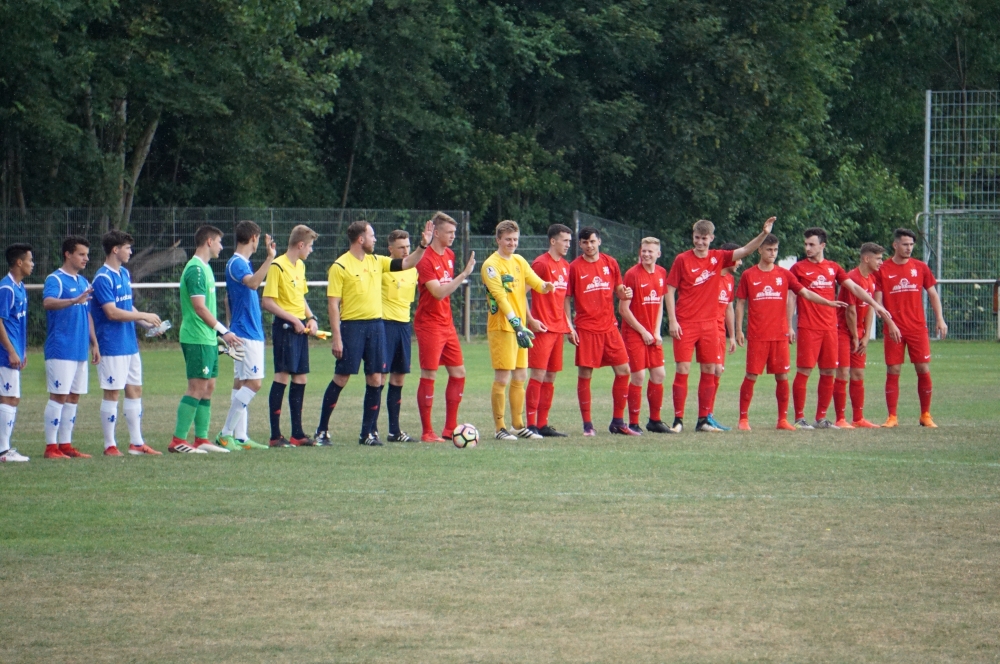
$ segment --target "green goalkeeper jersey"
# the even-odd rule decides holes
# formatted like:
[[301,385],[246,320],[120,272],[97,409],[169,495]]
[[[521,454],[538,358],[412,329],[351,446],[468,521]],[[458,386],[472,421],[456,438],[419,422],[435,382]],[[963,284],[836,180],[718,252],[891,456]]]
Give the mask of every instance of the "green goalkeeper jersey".
[[180,285],[180,293],[182,320],[180,328],[180,342],[185,344],[204,345],[217,345],[216,331],[209,327],[196,313],[191,301],[191,296],[204,296],[205,306],[212,315],[216,316],[216,289],[214,275],[208,265],[197,256],[193,256],[186,265],[182,274]]

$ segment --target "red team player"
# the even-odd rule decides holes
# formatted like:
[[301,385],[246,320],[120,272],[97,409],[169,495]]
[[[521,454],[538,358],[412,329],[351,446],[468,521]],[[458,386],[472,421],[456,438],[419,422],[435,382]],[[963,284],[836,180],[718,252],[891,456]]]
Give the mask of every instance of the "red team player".
[[[613,418],[608,430],[613,433],[627,435],[638,435],[625,424],[623,419],[626,406],[629,378],[628,356],[615,318],[614,298],[631,299],[633,294],[623,283],[618,263],[614,258],[600,253],[600,232],[591,226],[579,230],[579,246],[582,254],[571,263],[564,308],[572,340],[576,348],[575,364],[578,368],[578,396],[585,436],[595,436],[591,413],[591,392],[590,385],[593,369],[612,365],[615,375],[612,391],[613,405]],[[575,301],[576,319],[571,322],[570,297]]]
[[649,382],[647,388],[647,399],[649,407],[649,419],[646,425],[647,431],[661,433],[674,433],[660,418],[663,398],[663,384],[665,377],[662,336],[663,302],[667,274],[665,269],[655,263],[661,254],[660,241],[652,236],[640,240],[639,262],[625,273],[623,284],[632,291],[632,299],[619,299],[619,313],[622,319],[621,328],[622,337],[627,351],[631,378],[628,391],[629,430],[641,434],[639,419],[641,408],[643,382],[647,368],[649,372]]
[[533,318],[545,325],[548,331],[536,333],[533,346],[528,350],[528,366],[532,370],[526,393],[527,427],[543,437],[566,437],[548,424],[549,412],[553,403],[554,382],[557,373],[562,370],[564,335],[570,332],[564,308],[570,265],[565,259],[572,241],[572,230],[563,224],[553,224],[548,230],[549,250],[535,259],[531,266],[534,271],[541,279],[554,285],[554,291],[547,294],[531,293],[531,313]]
[[[417,392],[418,407],[423,430],[421,440],[425,442],[444,442],[450,440],[457,423],[457,414],[465,384],[465,366],[460,343],[452,318],[450,295],[462,285],[475,267],[474,251],[470,256],[463,271],[456,276],[454,264],[456,258],[450,247],[454,242],[457,226],[455,219],[439,211],[431,220],[434,227],[432,241],[417,265],[419,301],[414,316],[414,329],[418,344],[421,377]],[[432,425],[432,411],[435,380],[438,368],[443,364],[446,368],[449,378],[446,390],[446,420],[441,437],[437,436]]]
[[770,232],[776,217],[771,217],[764,224],[763,231],[744,247],[731,251],[709,249],[714,237],[714,224],[707,220],[699,220],[693,227],[693,248],[676,256],[667,280],[666,307],[670,333],[673,338],[673,350],[676,369],[673,385],[674,421],[671,428],[679,434],[683,428],[683,419],[691,361],[696,351],[701,373],[698,391],[699,414],[696,430],[712,432],[721,431],[707,422],[714,395],[716,364],[719,360],[718,297],[721,271],[756,250]]
[[[835,312],[830,308],[817,305],[809,301],[797,301],[798,311],[797,336],[798,343],[796,363],[797,372],[793,385],[793,399],[795,410],[795,426],[801,429],[838,428],[825,417],[833,395],[835,373],[839,363],[837,341],[837,322]],[[825,229],[814,227],[803,231],[806,257],[792,266],[791,271],[803,286],[829,300],[835,300],[837,284],[852,291],[855,297],[873,307],[878,315],[885,317],[885,309],[873,300],[871,296],[851,280],[840,265],[824,258],[827,236]],[[815,427],[804,419],[807,384],[811,371],[818,363],[820,371]]]
[[[865,396],[864,379],[867,346],[874,324],[874,310],[856,297],[850,289],[841,288],[837,298],[848,306],[837,310],[838,338],[838,366],[833,396],[837,420],[835,424],[841,428],[879,428],[865,419],[863,413]],[[874,276],[882,264],[884,249],[875,243],[864,243],[860,249],[860,259],[858,267],[848,272],[848,277],[871,296],[876,292]],[[848,381],[853,411],[853,424],[846,421],[846,408]]]
[[[789,393],[787,375],[790,368],[789,343],[794,340],[794,332],[790,331],[791,308],[788,304],[788,290],[820,306],[847,307],[842,303],[828,300],[805,289],[789,270],[775,264],[778,252],[778,238],[769,234],[760,246],[760,262],[743,273],[736,293],[735,322],[737,343],[742,346],[747,342],[746,374],[740,390],[740,416],[738,429],[750,431],[748,415],[756,380],[765,370],[775,376],[778,413],[777,429],[795,431],[795,427],[787,420]],[[746,336],[742,332],[743,311],[749,306],[749,318]]]
[[890,260],[885,261],[875,276],[877,288],[876,298],[883,302],[891,314],[894,325],[887,325],[884,345],[885,361],[887,366],[886,395],[888,418],[883,427],[898,427],[897,409],[899,392],[899,377],[906,349],[916,372],[921,415],[919,421],[921,426],[936,428],[930,413],[932,385],[929,367],[931,355],[921,291],[925,288],[936,319],[936,330],[940,338],[946,338],[948,327],[943,317],[940,297],[935,289],[936,281],[927,264],[911,257],[916,238],[913,231],[901,228],[894,232],[893,244],[894,254]]
[[[732,428],[720,424],[714,417],[714,408],[721,378],[725,370],[725,363],[726,355],[735,352],[736,343],[734,306],[735,292],[735,274],[743,260],[736,260],[734,265],[723,269],[720,276],[721,284],[719,291],[719,332],[720,338],[719,359],[714,374],[714,383],[710,409],[707,417],[708,424],[722,431],[728,431]],[[726,250],[734,250],[739,248],[739,244],[730,242],[722,245],[719,249]]]

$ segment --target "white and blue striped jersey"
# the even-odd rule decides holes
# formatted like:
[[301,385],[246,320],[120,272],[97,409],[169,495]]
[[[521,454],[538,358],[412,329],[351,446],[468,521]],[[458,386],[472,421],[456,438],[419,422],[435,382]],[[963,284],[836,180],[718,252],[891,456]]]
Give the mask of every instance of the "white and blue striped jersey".
[[263,329],[259,294],[242,283],[246,276],[253,274],[253,269],[248,259],[237,253],[229,259],[226,270],[226,282],[227,298],[230,310],[231,320],[230,328],[239,337],[250,340],[265,341]]
[[94,320],[95,330],[101,355],[113,356],[130,355],[139,352],[135,329],[135,323],[131,321],[116,322],[107,318],[102,308],[104,304],[114,303],[117,308],[127,311],[133,311],[130,275],[127,269],[123,267],[116,271],[104,264],[94,276],[91,313]]
[[[17,283],[9,273],[0,282],[0,320],[14,348],[18,353],[22,361],[25,359],[27,336],[27,322],[28,302],[27,293],[23,283]],[[10,368],[8,353],[0,350],[0,366]]]
[[[88,356],[89,342],[89,304],[85,302],[57,310],[46,310],[47,334],[44,347],[44,358],[77,361],[86,361]],[[72,299],[79,296],[89,288],[89,282],[81,275],[72,276],[60,268],[46,278],[43,290],[43,298]]]

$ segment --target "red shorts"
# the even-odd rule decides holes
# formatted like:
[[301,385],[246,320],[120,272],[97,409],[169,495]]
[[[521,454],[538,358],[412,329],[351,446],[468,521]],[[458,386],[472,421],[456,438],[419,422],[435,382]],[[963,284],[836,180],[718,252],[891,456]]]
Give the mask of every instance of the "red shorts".
[[675,363],[690,363],[697,348],[697,362],[704,364],[716,364],[719,360],[719,341],[718,322],[713,320],[696,323],[680,323],[682,334],[681,339],[673,339],[673,354]]
[[575,355],[575,365],[579,367],[599,368],[606,366],[616,366],[628,364],[629,360],[627,352],[619,330],[616,328],[606,333],[598,333],[578,331],[579,341]]
[[654,344],[646,345],[639,334],[630,329],[626,329],[621,333],[627,351],[628,361],[631,372],[638,372],[647,369],[656,368],[664,366],[663,346]]
[[911,363],[930,363],[931,355],[928,330],[924,329],[917,330],[901,330],[902,342],[896,343],[886,336],[884,340],[884,351],[886,366],[903,365],[904,357],[904,347],[908,350]]
[[719,359],[717,363],[725,367],[725,363],[728,347],[728,340],[724,323],[719,326]]
[[866,366],[866,353],[856,354],[851,351],[851,340],[849,335],[844,331],[838,329],[838,362],[841,367],[847,367],[849,362],[850,368],[864,369]]
[[789,341],[786,339],[774,341],[758,341],[748,340],[746,358],[746,370],[747,374],[759,375],[763,373],[765,366],[768,374],[784,374],[790,371],[790,358]]
[[461,347],[457,333],[454,327],[443,329],[430,329],[422,331],[420,327],[415,327],[415,334],[418,343],[419,361],[421,370],[436,371],[441,365],[448,366],[462,366],[464,362]]
[[838,369],[838,333],[836,327],[828,330],[815,330],[807,329],[799,331],[797,337],[797,354],[796,367],[812,369],[818,364],[820,369]]
[[555,332],[541,332],[536,335],[532,347],[528,351],[528,366],[533,369],[543,369],[550,372],[560,372],[563,367],[563,356],[564,334]]

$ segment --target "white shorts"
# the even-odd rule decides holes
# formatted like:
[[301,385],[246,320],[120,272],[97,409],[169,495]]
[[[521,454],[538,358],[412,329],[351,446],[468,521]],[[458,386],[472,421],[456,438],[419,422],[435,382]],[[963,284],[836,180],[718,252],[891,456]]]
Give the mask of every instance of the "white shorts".
[[244,340],[243,345],[245,356],[242,362],[234,361],[234,377],[238,380],[259,380],[264,378],[265,372],[265,345],[263,341],[251,340]]
[[21,371],[7,367],[0,367],[0,397],[20,398],[20,377]]
[[50,394],[64,395],[71,394],[87,394],[89,373],[87,360],[77,361],[57,359],[46,359],[45,364],[47,389]]
[[101,356],[98,366],[98,373],[102,390],[121,390],[127,385],[142,386],[142,367],[139,352],[129,355]]

